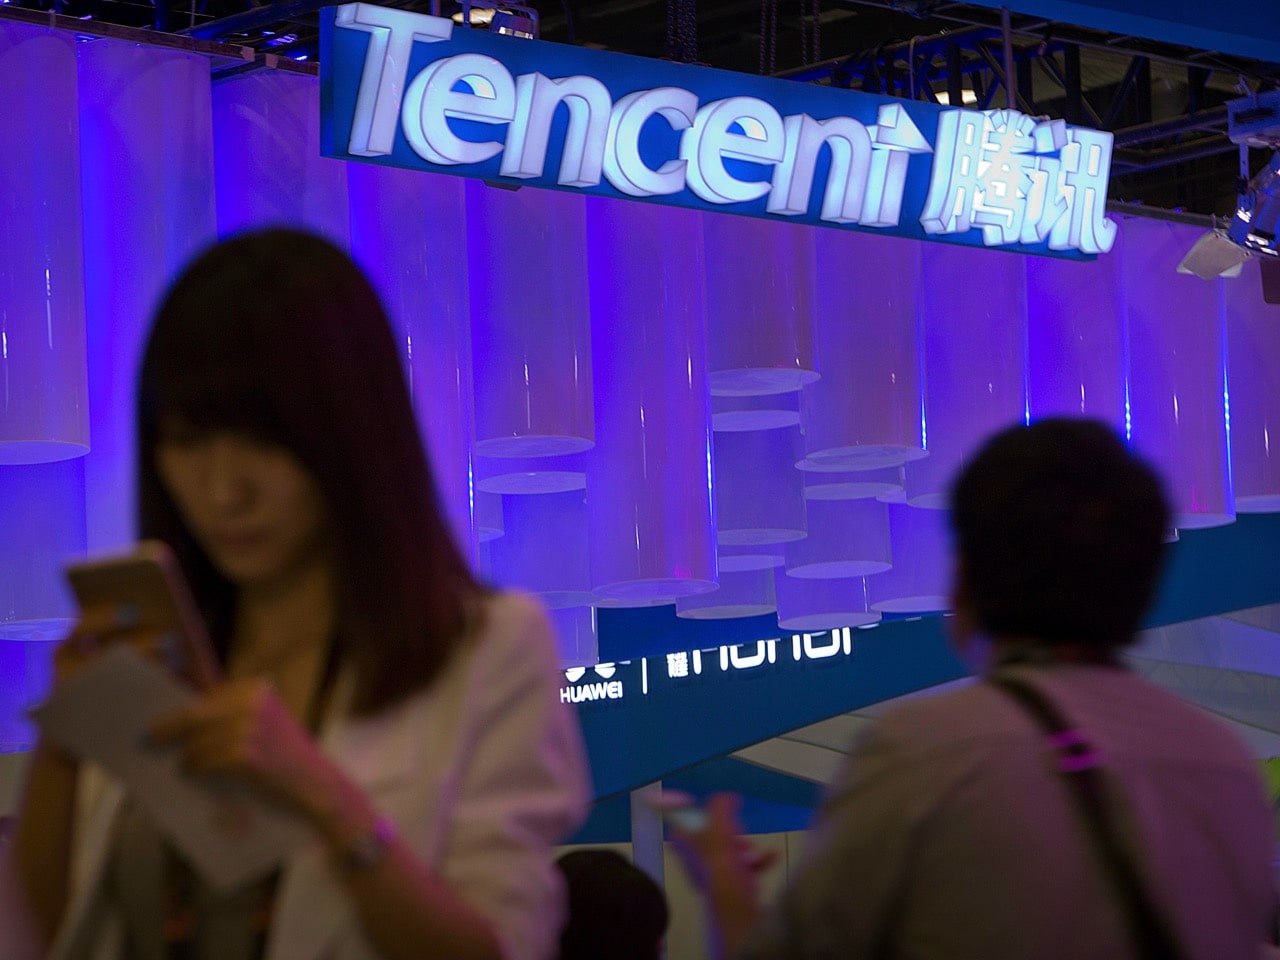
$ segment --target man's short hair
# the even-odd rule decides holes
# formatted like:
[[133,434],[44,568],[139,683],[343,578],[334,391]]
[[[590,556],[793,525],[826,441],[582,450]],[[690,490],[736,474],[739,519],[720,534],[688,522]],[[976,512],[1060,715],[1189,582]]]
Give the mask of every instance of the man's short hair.
[[657,883],[623,856],[610,849],[591,848],[565,853],[556,862],[566,881],[568,896],[568,920],[561,937],[560,960],[657,960],[669,918],[665,895]]
[[1059,418],[1010,427],[990,438],[956,478],[951,491],[951,520],[963,589],[981,627],[993,636],[1023,637],[1049,643],[1069,642],[1112,647],[1131,641],[1154,595],[1161,568],[1170,515],[1159,478],[1149,466],[1133,454],[1109,426],[1095,420]]

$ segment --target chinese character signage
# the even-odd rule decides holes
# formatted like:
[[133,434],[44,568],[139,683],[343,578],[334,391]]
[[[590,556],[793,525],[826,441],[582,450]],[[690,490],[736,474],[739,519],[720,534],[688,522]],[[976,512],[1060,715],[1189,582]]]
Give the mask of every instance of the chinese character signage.
[[1076,257],[1109,251],[1116,228],[1104,217],[1112,134],[1003,110],[975,111],[493,34],[418,13],[357,3],[324,10],[322,42],[322,151],[329,156],[526,185],[1018,251]]

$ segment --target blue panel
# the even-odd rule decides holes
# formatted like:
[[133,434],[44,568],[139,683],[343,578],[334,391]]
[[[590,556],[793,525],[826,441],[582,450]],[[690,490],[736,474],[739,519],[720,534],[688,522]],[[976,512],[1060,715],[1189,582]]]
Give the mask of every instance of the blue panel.
[[[753,834],[806,830],[821,799],[822,789],[815,784],[761,768],[746,762],[722,756],[679,772],[663,781],[663,788],[687,792],[702,802],[711,794],[718,792],[733,792],[742,799],[740,816],[746,832]],[[588,820],[569,842],[576,844],[598,844],[630,841],[630,794],[623,794],[596,802]]]
[[[812,655],[799,638],[788,637],[730,652],[729,647],[694,655],[690,650],[670,661],[665,657],[616,664],[608,669],[616,697],[606,697],[607,685],[590,670],[561,692],[566,699],[600,695],[578,703],[598,797],[604,797],[669,777],[674,772],[819,720],[963,676],[964,670],[944,639],[941,618],[889,622],[874,629],[851,631],[849,647],[831,652],[832,634],[812,635]],[[752,653],[761,653],[760,662],[752,664]]]
[[[871,630],[851,630],[849,647],[829,655],[832,634],[816,634],[809,640],[781,635],[771,617],[747,618],[736,621],[682,621],[668,608],[601,611],[601,649],[619,660],[607,679],[619,684],[612,688],[591,670],[566,688],[564,696],[577,702],[591,759],[598,797],[628,791],[781,733],[874,703],[960,677],[965,671],[946,645],[942,617],[888,621]],[[1249,514],[1228,526],[1188,532],[1171,548],[1169,566],[1148,626],[1180,622],[1280,601],[1280,514]],[[720,644],[747,644],[733,652]]]
[[674,605],[644,608],[598,609],[597,616],[600,660],[617,661],[664,655],[671,651],[700,649],[737,644],[780,636],[776,614],[711,621],[676,617]]
[[[1183,532],[1179,541],[1171,546],[1168,566],[1157,601],[1147,623],[1151,626],[1184,621],[1280,601],[1280,563],[1258,563],[1257,557],[1280,557],[1280,514],[1240,514],[1236,522],[1226,526]],[[717,621],[700,621],[677,618],[673,606],[598,611],[600,659],[620,661],[684,650],[705,649],[780,636],[774,616],[765,616]]]
[[[823,789],[817,784],[760,767],[751,763],[730,757],[719,757],[676,773],[664,781],[664,786],[689,793],[701,801],[713,793],[728,790],[747,798],[765,800],[778,809],[776,814],[784,816],[786,810],[814,810],[822,798]],[[805,824],[797,826],[769,825],[761,822],[753,827],[752,832],[778,831],[788,829],[803,829]]]
[[1198,0],[1037,0],[968,0],[974,4],[997,9],[1007,6],[1019,13],[1042,16],[1066,23],[1262,60],[1280,62],[1280,21],[1275,0],[1236,0],[1229,4],[1216,4]]
[[566,842],[570,844],[597,844],[631,842],[630,797],[626,793],[598,801],[593,805],[586,823]]
[[1220,527],[1182,532],[1180,540],[1172,546],[1166,571],[1155,606],[1147,622],[1149,626],[1180,622],[1263,605],[1280,601],[1280,514],[1239,514],[1235,523]]

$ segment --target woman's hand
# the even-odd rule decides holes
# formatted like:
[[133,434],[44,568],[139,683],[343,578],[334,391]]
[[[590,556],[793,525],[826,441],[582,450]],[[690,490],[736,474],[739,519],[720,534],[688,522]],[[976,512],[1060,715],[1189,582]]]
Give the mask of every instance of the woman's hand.
[[[17,877],[33,919],[35,937],[47,946],[55,935],[68,902],[73,829],[80,761],[42,734],[27,771],[22,806],[12,852]],[[140,627],[136,609],[114,604],[87,607],[76,625],[54,652],[54,687],[64,685],[110,645],[127,644],[146,656],[163,658],[167,637],[161,632]],[[10,945],[0,934],[0,944]]]
[[70,633],[57,647],[54,654],[54,686],[62,684],[109,646],[124,643],[143,655],[163,663],[168,661],[170,652],[169,645],[178,642],[175,633],[139,626],[137,611],[127,603],[89,607],[83,613]]
[[673,838],[685,870],[706,899],[715,941],[712,945],[713,956],[732,957],[738,953],[759,914],[758,876],[777,860],[776,851],[758,851],[744,835],[738,816],[740,799],[734,794],[716,794],[706,803],[707,825],[697,832],[676,831]]
[[251,783],[316,822],[329,811],[328,798],[338,772],[267,681],[255,677],[228,681],[215,686],[190,705],[159,719],[150,730],[155,743],[177,745],[181,750],[185,770],[196,776],[227,777]]

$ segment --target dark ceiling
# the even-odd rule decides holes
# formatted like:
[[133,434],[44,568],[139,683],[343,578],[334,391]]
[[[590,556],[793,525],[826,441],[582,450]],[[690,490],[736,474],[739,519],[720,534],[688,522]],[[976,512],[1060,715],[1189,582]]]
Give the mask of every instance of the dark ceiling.
[[[1000,12],[971,4],[924,0],[538,0],[542,39],[655,57],[692,60],[709,66],[926,99],[949,93],[981,106],[1005,106],[1004,37]],[[1226,138],[1226,100],[1280,85],[1280,65],[1087,29],[1014,13],[1009,22],[1016,91],[1022,112],[1056,116],[1116,133],[1111,201],[1222,217],[1234,209],[1241,164],[1238,148]],[[180,32],[315,62],[320,0],[257,4],[241,0],[194,0],[155,7],[138,0],[10,0],[8,7],[47,10],[104,23]],[[431,0],[400,0],[389,5],[433,12]],[[1248,160],[1254,171],[1268,159],[1257,149]],[[437,0],[446,16],[458,9],[455,0]]]

